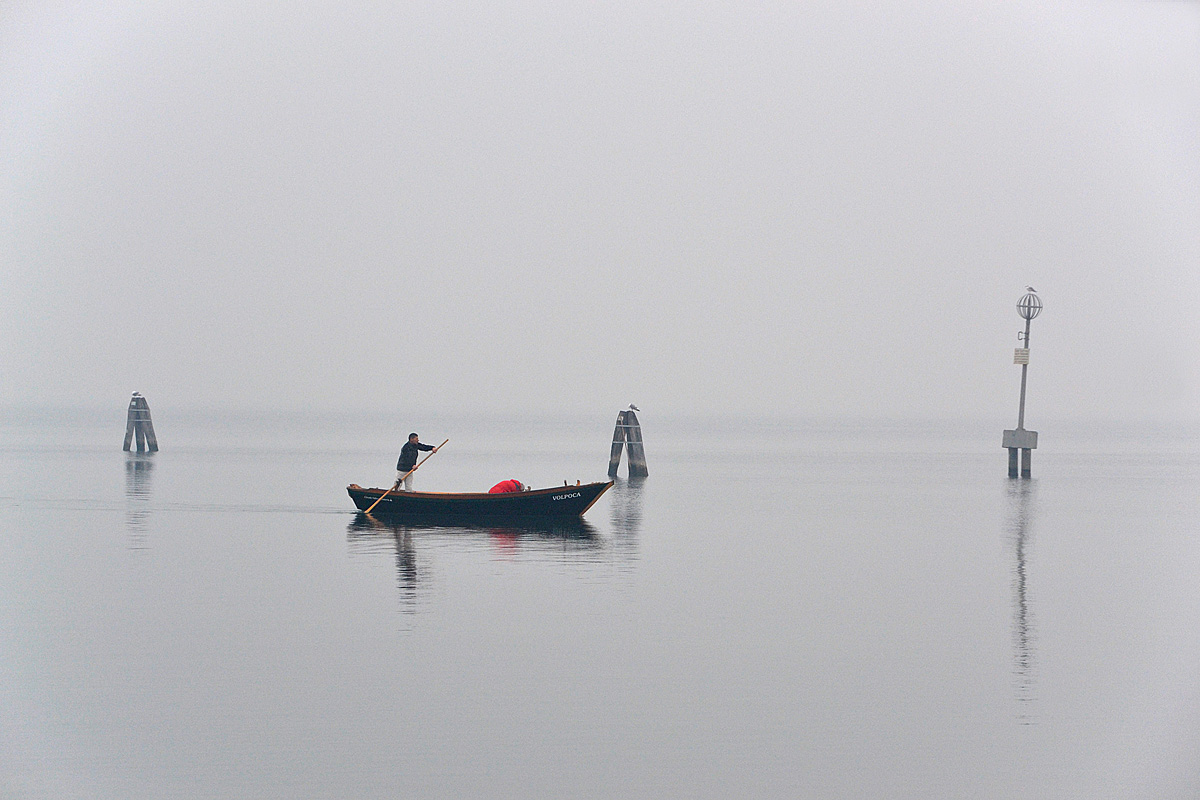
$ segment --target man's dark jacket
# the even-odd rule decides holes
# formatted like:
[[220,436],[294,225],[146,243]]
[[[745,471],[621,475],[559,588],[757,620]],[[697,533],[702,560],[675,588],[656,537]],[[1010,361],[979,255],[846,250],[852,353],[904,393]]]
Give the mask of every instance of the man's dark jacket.
[[418,458],[418,451],[429,451],[435,449],[432,445],[416,442],[409,441],[404,444],[401,450],[397,466],[397,470],[403,472],[410,471],[416,465]]

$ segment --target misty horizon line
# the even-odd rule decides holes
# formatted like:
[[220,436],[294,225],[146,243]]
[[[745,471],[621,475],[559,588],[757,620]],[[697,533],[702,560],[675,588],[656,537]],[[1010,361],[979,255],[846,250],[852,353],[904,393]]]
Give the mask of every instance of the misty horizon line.
[[[227,415],[231,420],[249,421],[274,418],[299,420],[347,416],[360,420],[391,419],[400,425],[472,418],[489,425],[504,420],[531,422],[602,420],[612,426],[618,413],[629,406],[600,409],[576,407],[555,409],[529,408],[523,409],[454,407],[440,409],[415,407],[403,409],[364,405],[348,407],[319,404],[307,406],[248,404],[209,404],[201,405],[157,403],[147,395],[152,415],[191,421]],[[1016,427],[1016,412],[974,413],[897,413],[799,411],[752,409],[713,409],[702,411],[680,407],[658,408],[639,405],[637,412],[642,424],[657,420],[665,423],[758,424],[801,423],[815,425],[941,424]],[[81,422],[114,419],[125,425],[127,402],[117,405],[94,403],[43,403],[29,401],[0,403],[0,413],[7,421],[45,419],[60,421],[76,417]],[[1050,414],[1027,414],[1026,429],[1037,430],[1039,426],[1076,425],[1163,425],[1200,426],[1200,417],[1148,413],[1136,416],[1081,413],[1074,415]]]

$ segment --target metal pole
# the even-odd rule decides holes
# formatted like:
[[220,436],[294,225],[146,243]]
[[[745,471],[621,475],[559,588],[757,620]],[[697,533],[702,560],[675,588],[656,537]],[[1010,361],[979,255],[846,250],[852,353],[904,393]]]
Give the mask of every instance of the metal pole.
[[[1020,396],[1019,415],[1017,430],[1024,430],[1025,403],[1028,363],[1022,365]],[[1031,319],[1027,318],[1024,335],[1024,348],[1029,349],[1029,342]]]

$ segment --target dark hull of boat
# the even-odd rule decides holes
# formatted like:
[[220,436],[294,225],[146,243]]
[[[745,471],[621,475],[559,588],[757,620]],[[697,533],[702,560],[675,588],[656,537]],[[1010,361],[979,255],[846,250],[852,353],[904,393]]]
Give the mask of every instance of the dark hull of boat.
[[[514,519],[546,519],[579,518],[613,485],[612,481],[508,493],[460,493],[390,492],[372,509],[372,515],[421,519],[447,519],[480,521]],[[370,489],[352,485],[346,488],[357,509],[365,511],[385,494],[385,489]]]

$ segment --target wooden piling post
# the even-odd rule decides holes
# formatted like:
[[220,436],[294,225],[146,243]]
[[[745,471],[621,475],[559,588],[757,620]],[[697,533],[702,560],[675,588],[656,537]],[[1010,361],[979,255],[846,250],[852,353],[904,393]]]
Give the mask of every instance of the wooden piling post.
[[618,411],[610,455],[610,459],[608,471],[608,476],[614,478],[616,477],[626,439],[625,416],[626,411]]
[[616,477],[623,449],[627,451],[629,477],[648,477],[648,472],[640,424],[635,413],[636,408],[632,406],[629,410],[620,411],[617,417],[610,456],[608,473],[609,477]]
[[134,392],[130,401],[127,418],[127,427],[122,451],[129,452],[136,437],[136,451],[140,453],[147,451],[155,453],[159,450],[147,401],[139,392]]
[[639,422],[633,409],[625,411],[628,465],[628,471],[629,477],[644,477],[648,476],[644,447]]

